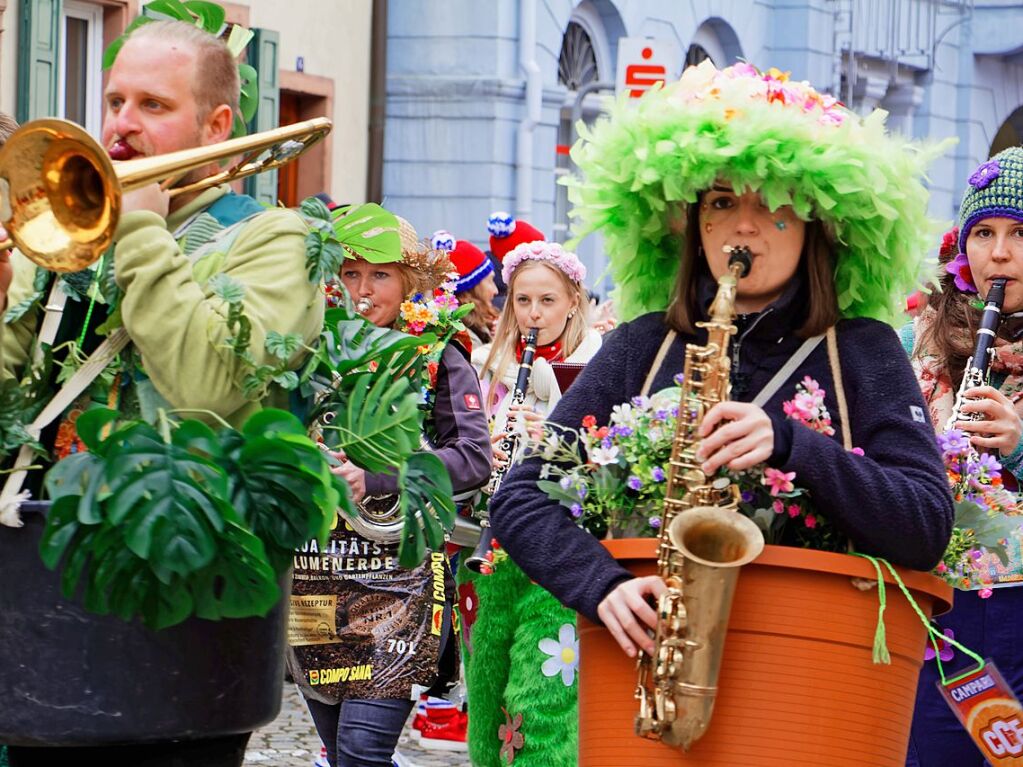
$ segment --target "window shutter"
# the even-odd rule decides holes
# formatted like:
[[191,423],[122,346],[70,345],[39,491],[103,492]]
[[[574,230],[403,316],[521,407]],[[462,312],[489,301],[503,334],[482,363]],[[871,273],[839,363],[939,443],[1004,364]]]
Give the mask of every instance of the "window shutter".
[[16,104],[16,117],[19,122],[25,122],[32,119],[56,116],[58,107],[57,89],[58,79],[58,56],[62,0],[21,0],[19,10],[18,71],[18,86]]
[[[248,126],[250,134],[270,130],[279,126],[279,65],[278,61],[279,33],[273,30],[254,28],[254,36],[247,47],[247,60],[258,72],[259,101],[255,116]],[[261,203],[276,205],[278,200],[278,172],[275,170],[251,176],[245,180],[245,192]]]

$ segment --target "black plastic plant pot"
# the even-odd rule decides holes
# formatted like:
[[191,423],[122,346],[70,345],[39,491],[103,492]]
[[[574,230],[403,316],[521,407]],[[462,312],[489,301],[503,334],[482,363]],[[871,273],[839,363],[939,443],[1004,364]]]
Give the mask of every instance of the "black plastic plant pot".
[[252,731],[274,720],[281,706],[288,601],[284,598],[267,617],[211,621],[194,618],[159,632],[112,616],[97,616],[61,596],[58,574],[45,568],[37,551],[49,502],[30,502],[22,507],[23,528],[0,527],[0,743],[29,746],[107,745],[219,736]]

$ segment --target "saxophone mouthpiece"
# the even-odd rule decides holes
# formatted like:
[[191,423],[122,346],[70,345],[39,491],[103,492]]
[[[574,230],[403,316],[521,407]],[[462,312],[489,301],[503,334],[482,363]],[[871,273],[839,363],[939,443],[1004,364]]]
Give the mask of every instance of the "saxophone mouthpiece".
[[367,297],[363,297],[358,300],[356,304],[356,311],[360,314],[365,315],[373,309],[375,305],[372,300]]
[[730,255],[728,266],[731,267],[735,264],[740,264],[742,268],[738,276],[740,278],[747,276],[750,272],[752,260],[752,254],[748,246],[735,246],[725,245],[722,250]]

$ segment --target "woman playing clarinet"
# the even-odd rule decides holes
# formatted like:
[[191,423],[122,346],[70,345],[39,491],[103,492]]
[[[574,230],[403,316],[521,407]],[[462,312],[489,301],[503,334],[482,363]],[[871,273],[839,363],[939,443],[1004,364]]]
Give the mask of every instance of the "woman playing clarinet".
[[[1003,484],[1016,491],[1023,476],[1023,275],[1023,149],[1014,146],[980,165],[968,180],[960,210],[958,228],[947,234],[941,252],[945,268],[940,291],[931,297],[927,309],[901,332],[903,344],[912,356],[912,362],[935,429],[942,433],[953,427],[966,433],[973,448],[1000,463]],[[1017,544],[1007,566],[988,583],[977,582],[975,590],[957,590],[953,611],[936,619],[943,631],[983,657],[992,659],[1019,697],[1023,698],[1023,569]],[[907,765],[911,767],[981,767],[985,761],[934,686],[940,675],[932,653],[921,672]],[[942,650],[947,666],[956,671],[969,661],[964,657],[954,660],[951,646]],[[994,309],[1001,285],[1004,292],[1000,313]],[[976,372],[991,367],[987,382]]]

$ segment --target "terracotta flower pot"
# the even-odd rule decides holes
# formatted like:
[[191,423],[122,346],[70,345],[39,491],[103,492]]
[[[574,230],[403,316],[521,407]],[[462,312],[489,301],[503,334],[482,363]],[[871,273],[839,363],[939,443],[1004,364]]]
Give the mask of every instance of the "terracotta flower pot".
[[[862,591],[852,585],[851,577],[877,579],[871,563],[854,556],[768,545],[760,557],[742,569],[732,609],[714,713],[709,731],[687,752],[634,735],[636,670],[607,631],[580,616],[579,738],[581,767],[622,767],[690,764],[702,767],[822,767],[900,767],[904,765],[917,682],[925,647],[925,628],[889,575],[885,619],[891,665],[872,664],[872,650],[878,606],[877,589]],[[926,616],[944,613],[951,605],[952,591],[942,580],[923,573],[899,570],[901,576]],[[656,572],[656,539],[605,540],[605,546],[623,565],[640,576]]]
[[38,550],[49,502],[30,502],[22,508],[24,528],[0,527],[0,617],[0,743],[24,746],[92,746],[209,737],[249,732],[273,720],[280,710],[288,609],[285,598],[265,617],[212,621],[195,618],[156,632],[136,620],[127,622],[113,616],[95,615],[61,596],[59,575],[43,567]]

